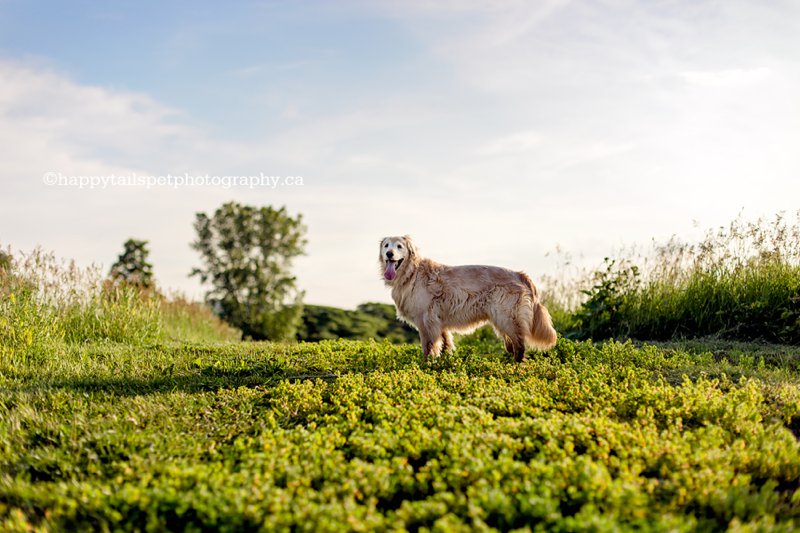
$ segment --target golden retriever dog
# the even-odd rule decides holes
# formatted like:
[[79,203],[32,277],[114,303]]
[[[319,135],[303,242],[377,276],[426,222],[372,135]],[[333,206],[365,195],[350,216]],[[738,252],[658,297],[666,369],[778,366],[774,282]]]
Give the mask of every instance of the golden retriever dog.
[[438,356],[442,350],[454,351],[452,332],[466,333],[485,323],[491,323],[499,337],[504,341],[506,350],[520,363],[524,358],[526,345],[543,350],[554,347],[557,337],[549,312],[539,301],[538,291],[527,274],[499,267],[478,265],[447,266],[421,256],[411,237],[385,237],[380,244],[380,264],[385,284],[391,287],[398,317],[418,329],[423,353],[426,358]]

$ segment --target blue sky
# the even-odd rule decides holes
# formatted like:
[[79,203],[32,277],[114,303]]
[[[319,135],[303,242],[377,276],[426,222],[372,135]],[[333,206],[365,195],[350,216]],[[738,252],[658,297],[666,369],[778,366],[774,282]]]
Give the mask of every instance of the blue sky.
[[[591,265],[621,245],[695,233],[694,222],[705,228],[729,222],[740,212],[751,218],[800,207],[800,153],[800,4],[789,1],[530,1],[160,2],[45,2],[0,0],[0,244],[24,251],[37,245],[83,263],[111,264],[128,236],[150,240],[156,274],[162,285],[200,295],[200,287],[186,276],[198,260],[191,248],[193,213],[212,210],[225,201],[282,205],[304,216],[309,228],[308,254],[295,264],[307,302],[351,307],[365,300],[389,300],[376,269],[376,242],[385,235],[412,233],[427,254],[444,262],[498,264],[528,271],[535,278],[558,267],[546,254],[558,246]],[[182,174],[303,176],[303,187],[256,188],[112,188],[91,190],[44,185],[45,171],[67,175]]]

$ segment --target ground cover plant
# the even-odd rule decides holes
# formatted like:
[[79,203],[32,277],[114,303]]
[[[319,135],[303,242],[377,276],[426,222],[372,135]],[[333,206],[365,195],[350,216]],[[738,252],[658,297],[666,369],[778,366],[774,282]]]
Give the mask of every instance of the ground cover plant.
[[687,347],[563,341],[549,354],[533,354],[520,366],[510,362],[499,345],[464,345],[457,354],[425,366],[416,346],[352,341],[288,344],[256,343],[200,344],[170,343],[141,347],[110,343],[69,344],[38,360],[2,361],[0,372],[0,530],[87,529],[99,530],[242,529],[329,531],[386,529],[403,530],[515,529],[600,530],[628,529],[687,530],[757,527],[792,530],[800,512],[800,449],[795,435],[800,427],[800,388],[796,383],[799,356],[794,348],[765,346],[753,358],[742,354],[743,346],[715,343],[710,351],[697,344]]

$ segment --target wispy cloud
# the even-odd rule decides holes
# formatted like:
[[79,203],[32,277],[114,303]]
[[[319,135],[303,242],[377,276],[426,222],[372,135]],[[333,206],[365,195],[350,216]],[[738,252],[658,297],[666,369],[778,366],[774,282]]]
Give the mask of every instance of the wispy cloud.
[[484,156],[492,156],[527,152],[538,145],[542,142],[542,136],[540,132],[536,131],[522,131],[495,139],[478,148],[477,153]]
[[682,72],[678,75],[689,84],[706,87],[713,87],[718,88],[750,85],[762,82],[767,81],[772,74],[772,70],[767,67],[757,67],[755,68],[746,68],[728,69],[713,71],[688,71]]

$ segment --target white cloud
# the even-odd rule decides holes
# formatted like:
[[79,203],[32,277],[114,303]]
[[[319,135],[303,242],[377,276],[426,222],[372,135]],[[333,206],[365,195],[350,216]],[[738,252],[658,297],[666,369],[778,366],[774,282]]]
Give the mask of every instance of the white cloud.
[[[5,61],[0,64],[0,142],[4,147],[4,156],[0,162],[1,211],[2,242],[23,250],[39,245],[85,264],[112,262],[125,239],[132,236],[150,240],[157,276],[162,284],[198,294],[197,284],[185,278],[197,258],[188,246],[193,237],[192,223],[195,211],[210,211],[229,198],[258,203],[287,203],[319,194],[319,190],[289,189],[264,190],[204,188],[200,189],[151,189],[120,187],[103,190],[83,190],[67,187],[46,187],[41,179],[48,170],[68,175],[159,175],[184,173],[232,175],[274,171],[270,164],[289,169],[294,153],[282,159],[270,157],[271,150],[288,148],[288,144],[230,142],[208,136],[179,111],[165,107],[143,94],[80,84],[52,70]],[[306,142],[308,157],[314,158],[313,146]],[[301,141],[290,144],[302,152]],[[312,187],[315,180],[311,177],[305,181]]]
[[477,152],[479,155],[492,156],[508,154],[522,153],[526,152],[539,145],[542,141],[542,134],[536,131],[522,131],[493,140],[478,148]]
[[768,80],[772,73],[771,69],[767,67],[759,67],[747,69],[728,69],[717,71],[688,71],[680,73],[680,77],[690,84],[706,87],[722,88],[756,84]]

